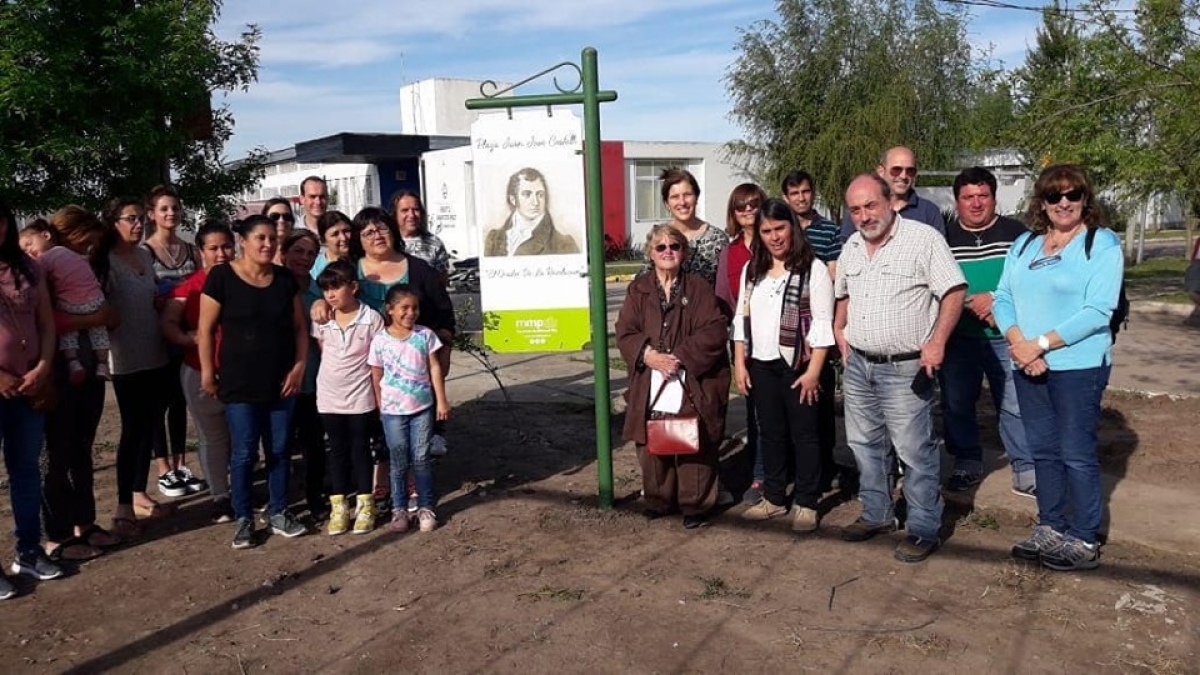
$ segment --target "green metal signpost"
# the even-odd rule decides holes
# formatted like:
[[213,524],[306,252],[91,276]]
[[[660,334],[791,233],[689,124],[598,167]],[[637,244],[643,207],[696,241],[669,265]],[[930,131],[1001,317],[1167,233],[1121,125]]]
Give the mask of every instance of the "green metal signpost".
[[[493,81],[484,82],[480,88],[481,97],[465,101],[466,109],[477,110],[583,104],[583,111],[587,222],[589,288],[590,292],[591,341],[593,354],[597,467],[599,491],[599,507],[606,510],[612,507],[614,494],[610,426],[610,394],[605,275],[605,264],[600,148],[600,104],[617,100],[616,91],[598,89],[597,50],[588,46],[582,50],[580,66],[570,62],[560,63],[503,89]],[[564,89],[556,77],[552,78],[557,94],[502,96],[515,89],[559,69],[574,70],[579,79],[574,88]]]

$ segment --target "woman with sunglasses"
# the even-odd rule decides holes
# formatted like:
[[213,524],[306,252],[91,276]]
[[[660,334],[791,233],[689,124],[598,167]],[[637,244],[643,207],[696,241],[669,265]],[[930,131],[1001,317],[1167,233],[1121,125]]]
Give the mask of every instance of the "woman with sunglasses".
[[1010,248],[995,296],[993,314],[1011,349],[1019,405],[1033,461],[1037,487],[1038,521],[1030,537],[1012,548],[1012,556],[1063,571],[1093,569],[1099,565],[1098,531],[1102,512],[1101,478],[1096,446],[1096,430],[1112,361],[1111,316],[1117,305],[1124,264],[1119,238],[1103,226],[1093,190],[1084,169],[1074,164],[1049,165],[1038,178],[1026,218],[1031,232],[1016,240]]
[[796,532],[812,532],[818,528],[822,465],[818,433],[818,403],[821,374],[829,348],[835,344],[832,325],[834,304],[833,282],[824,264],[815,255],[789,204],[779,199],[765,201],[755,234],[752,259],[745,267],[733,326],[735,382],[744,395],[756,390],[753,403],[759,428],[759,443],[763,472],[763,498],[741,515],[748,520],[768,520],[789,513],[787,486],[789,475],[794,476],[791,501],[794,505],[791,528]]
[[[729,197],[727,208],[727,224],[725,232],[730,238],[729,245],[719,254],[716,284],[716,293],[724,311],[732,320],[736,303],[741,291],[743,270],[752,257],[752,246],[761,216],[761,205],[768,200],[765,192],[754,183],[744,183],[734,188]],[[743,503],[751,505],[761,502],[763,475],[762,457],[758,447],[758,432],[751,392],[746,394],[746,422],[747,436],[746,445],[754,455],[754,461],[751,484],[743,496]],[[733,352],[733,342],[729,352]]]
[[[682,512],[684,528],[693,529],[707,525],[709,513],[717,503],[719,446],[724,435],[725,409],[729,391],[730,373],[726,350],[727,320],[710,285],[699,275],[682,272],[689,254],[689,241],[683,232],[665,223],[653,227],[647,238],[646,254],[652,261],[653,271],[638,276],[629,286],[615,325],[617,343],[630,375],[623,437],[635,442],[643,480],[644,515],[651,519]],[[682,377],[684,393],[679,413],[698,415],[700,430],[699,452],[691,455],[653,455],[647,448],[647,425],[657,392],[651,390],[656,371],[664,381]]]
[[[721,251],[729,245],[729,237],[726,232],[713,226],[697,217],[696,212],[700,191],[698,181],[692,173],[680,168],[670,168],[663,171],[660,177],[662,198],[671,217],[669,225],[684,235],[687,240],[689,252],[686,258],[682,272],[699,274],[712,287],[716,286],[718,273],[718,261]],[[653,266],[654,261],[650,259],[647,269]]]
[[[294,230],[295,218],[291,203],[288,199],[281,197],[275,197],[267,200],[260,213],[268,218],[276,227],[277,242],[283,243]],[[274,262],[277,265],[283,265],[283,252],[281,247]]]

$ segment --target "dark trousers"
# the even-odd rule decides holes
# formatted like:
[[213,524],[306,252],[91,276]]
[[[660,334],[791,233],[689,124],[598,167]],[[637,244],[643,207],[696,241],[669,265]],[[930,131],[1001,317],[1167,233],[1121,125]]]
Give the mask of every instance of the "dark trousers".
[[67,385],[65,368],[59,368],[63,376],[55,379],[59,394],[58,406],[46,418],[45,440],[46,450],[43,456],[43,473],[42,510],[47,540],[61,543],[74,535],[74,527],[88,527],[96,522],[92,452],[97,428],[103,413],[105,398],[105,383],[90,376],[79,386]]
[[166,406],[164,419],[158,419],[153,429],[152,453],[154,458],[164,459],[174,455],[183,456],[186,452],[187,419],[188,413],[179,375],[179,368],[183,358],[171,360],[167,368],[171,375],[164,377],[162,395]]
[[339,495],[357,494],[370,495],[374,488],[373,465],[370,446],[370,436],[373,419],[379,418],[376,412],[357,414],[321,414],[321,420],[330,443],[328,465],[332,494]]
[[113,385],[120,415],[121,432],[117,453],[117,473],[118,505],[132,505],[132,493],[145,492],[155,426],[161,423],[166,401],[164,394],[166,368],[161,368],[113,376]]
[[759,443],[762,451],[764,471],[764,496],[771,504],[781,505],[785,504],[789,469],[794,471],[793,501],[798,507],[816,508],[820,499],[821,453],[818,437],[818,405],[801,403],[798,390],[790,387],[799,375],[780,359],[768,362],[751,360],[749,370],[752,385],[755,391],[754,402],[759,429]]
[[833,479],[840,471],[834,460],[834,449],[836,445],[836,424],[835,401],[836,376],[835,367],[831,359],[826,359],[820,374],[819,383],[820,388],[816,407],[818,440],[820,452],[822,493],[829,487]]
[[294,411],[292,416],[293,438],[303,458],[305,468],[304,481],[306,504],[310,511],[320,510],[324,507],[326,498],[325,489],[326,461],[325,434],[320,416],[317,410],[315,393],[301,393],[296,395]]

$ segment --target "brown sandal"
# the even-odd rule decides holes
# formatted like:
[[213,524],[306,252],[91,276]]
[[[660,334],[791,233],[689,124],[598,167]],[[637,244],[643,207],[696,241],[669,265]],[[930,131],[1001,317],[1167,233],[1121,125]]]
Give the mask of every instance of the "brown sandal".
[[174,511],[173,506],[157,502],[150,505],[133,504],[133,508],[135,515],[141,518],[153,518],[170,516]]
[[142,533],[141,527],[135,519],[120,517],[113,517],[111,531],[119,537],[123,539],[134,539],[140,537]]

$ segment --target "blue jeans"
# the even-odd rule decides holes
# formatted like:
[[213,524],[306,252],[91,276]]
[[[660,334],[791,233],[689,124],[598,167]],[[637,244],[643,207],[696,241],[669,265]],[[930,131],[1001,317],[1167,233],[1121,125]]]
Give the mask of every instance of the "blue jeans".
[[230,434],[231,457],[230,462],[230,483],[231,503],[236,519],[253,518],[251,498],[259,445],[267,449],[265,461],[269,494],[269,515],[283,514],[287,506],[289,472],[290,468],[289,433],[295,398],[291,397],[269,403],[225,403],[225,416]]
[[[1069,371],[1050,371],[1034,379],[1021,372],[1015,373],[1017,393],[1020,400],[1025,431],[1035,466],[1039,523],[1093,544],[1102,519],[1102,485],[1096,443],[1102,396],[1108,382],[1110,365],[1095,368]],[[1068,522],[1067,511],[1073,513],[1072,522]]]
[[414,474],[419,508],[432,508],[435,503],[432,470],[429,453],[436,408],[432,407],[411,415],[382,415],[383,429],[390,455],[390,479],[394,505],[403,505],[407,492],[406,483],[407,471],[411,468]]
[[9,480],[9,492],[15,524],[16,550],[20,553],[39,550],[41,538],[40,516],[41,498],[41,475],[39,463],[43,439],[44,415],[31,409],[28,397],[18,396],[11,399],[0,399],[0,442],[3,448],[4,460]]
[[862,519],[875,523],[890,522],[894,517],[892,465],[894,449],[905,468],[903,486],[904,497],[907,504],[907,532],[923,539],[936,539],[940,530],[943,508],[940,484],[940,454],[933,430],[932,415],[933,391],[920,397],[911,390],[912,381],[921,366],[917,359],[895,363],[873,364],[853,351],[846,360],[844,380],[845,414],[847,441],[854,455],[861,475],[859,497],[863,505]]
[[1013,471],[1013,485],[1022,489],[1035,485],[1034,464],[1027,445],[1006,341],[954,337],[947,342],[943,365],[940,371],[945,439],[948,451],[955,457],[955,469],[977,474],[983,472],[982,449],[980,444],[976,405],[982,390],[982,380],[986,376],[998,420],[999,433]]

